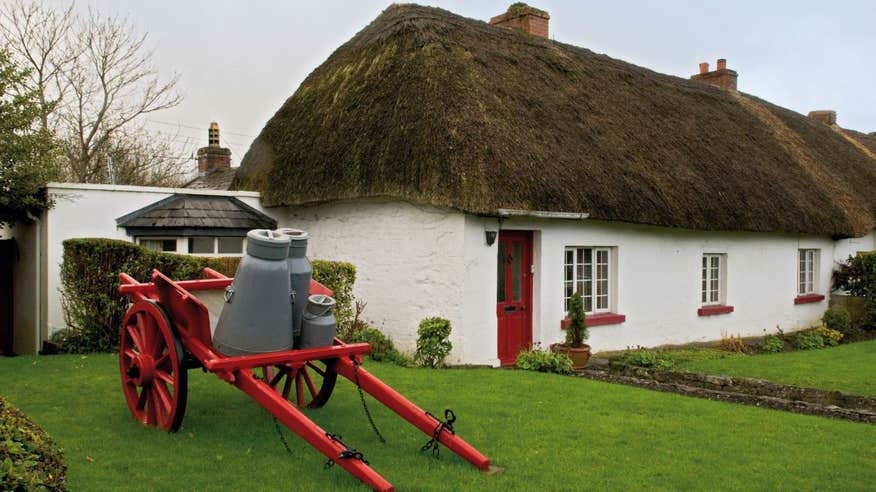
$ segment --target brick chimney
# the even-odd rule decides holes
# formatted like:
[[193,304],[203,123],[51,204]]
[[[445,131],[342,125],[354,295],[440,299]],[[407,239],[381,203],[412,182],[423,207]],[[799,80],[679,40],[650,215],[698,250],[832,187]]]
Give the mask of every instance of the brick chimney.
[[544,38],[548,38],[549,33],[548,26],[550,17],[547,12],[531,7],[525,3],[521,2],[517,2],[509,6],[506,12],[490,19],[490,24],[519,30],[534,36],[538,36]]
[[704,62],[699,64],[699,73],[690,77],[692,80],[696,80],[727,90],[737,90],[737,81],[738,75],[736,71],[727,69],[726,64],[726,59],[717,59],[717,68],[713,71],[709,71],[709,64]]
[[836,111],[830,110],[816,110],[808,113],[808,118],[814,121],[820,122],[820,123],[831,126],[836,125]]
[[200,148],[197,152],[199,176],[204,176],[214,173],[218,168],[231,168],[231,150],[220,146],[220,132],[218,122],[211,122],[208,132],[208,146]]

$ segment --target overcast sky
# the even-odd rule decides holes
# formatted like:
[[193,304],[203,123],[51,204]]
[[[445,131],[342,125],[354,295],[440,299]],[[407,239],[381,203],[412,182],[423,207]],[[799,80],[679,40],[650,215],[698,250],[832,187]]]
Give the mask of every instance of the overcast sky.
[[[876,129],[876,1],[680,0],[588,0],[584,1],[534,0],[529,4],[550,12],[550,37],[664,73],[688,78],[697,71],[699,62],[727,58],[728,67],[739,72],[738,89],[804,114],[813,109],[834,109],[841,126],[869,133]],[[189,139],[192,150],[206,143],[207,126],[211,120],[220,122],[224,143],[232,149],[235,166],[266,122],[307,76],[337,48],[379,15],[390,3],[386,0],[255,1],[231,0],[78,0],[77,9],[95,8],[104,13],[129,17],[138,29],[148,33],[157,67],[165,76],[179,71],[184,101],[176,108],[149,116],[151,127],[175,134],[179,143]],[[481,21],[505,11],[512,1],[432,0],[424,2]]]

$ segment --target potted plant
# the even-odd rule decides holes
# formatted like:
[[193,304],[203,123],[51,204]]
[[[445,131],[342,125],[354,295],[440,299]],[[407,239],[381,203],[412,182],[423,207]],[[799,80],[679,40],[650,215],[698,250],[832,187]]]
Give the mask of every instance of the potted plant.
[[591,347],[583,342],[589,338],[589,333],[587,328],[582,296],[576,291],[569,300],[569,323],[566,329],[566,336],[565,343],[552,345],[552,348],[555,352],[564,354],[571,358],[573,362],[572,369],[581,369],[585,368],[590,357]]

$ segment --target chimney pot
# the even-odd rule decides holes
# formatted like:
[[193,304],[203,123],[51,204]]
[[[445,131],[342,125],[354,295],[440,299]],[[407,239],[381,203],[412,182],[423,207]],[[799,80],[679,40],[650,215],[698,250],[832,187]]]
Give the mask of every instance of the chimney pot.
[[231,165],[231,153],[230,149],[221,147],[219,126],[217,122],[211,122],[209,126],[208,135],[208,145],[197,150],[197,155],[199,176],[205,176],[210,174],[220,168],[229,168]]
[[490,24],[519,30],[531,35],[544,38],[548,38],[549,30],[548,31],[550,15],[545,11],[530,6],[522,2],[516,2],[511,5],[506,12],[490,19]]
[[691,80],[695,80],[727,90],[737,90],[737,80],[738,76],[737,72],[726,67],[726,59],[722,58],[717,60],[717,65],[716,70],[709,72],[709,64],[704,62],[699,64],[699,73],[691,76]]

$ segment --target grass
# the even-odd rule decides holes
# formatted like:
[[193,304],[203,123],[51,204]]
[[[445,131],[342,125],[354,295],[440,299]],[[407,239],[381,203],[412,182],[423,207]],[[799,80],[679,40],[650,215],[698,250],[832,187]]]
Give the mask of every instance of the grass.
[[733,376],[758,378],[780,383],[831,390],[840,390],[866,396],[876,396],[876,340],[858,342],[825,349],[750,356],[736,355],[718,358],[695,358],[679,364],[678,368],[683,370]]
[[[388,443],[381,446],[369,428],[353,385],[341,380],[326,408],[306,412],[318,423],[364,453],[372,466],[400,490],[458,490],[487,491],[612,489],[639,490],[721,489],[868,490],[876,481],[876,426],[710,401],[569,377],[519,371],[482,369],[440,371],[402,368],[368,361],[367,368],[427,410],[437,414],[450,406],[458,416],[456,431],[507,471],[493,476],[482,474],[444,448],[438,461],[418,449],[429,439],[370,399],[370,408]],[[58,440],[67,454],[70,490],[158,491],[163,490],[366,490],[338,467],[323,470],[324,457],[290,434],[291,456],[283,450],[270,416],[242,393],[209,374],[190,371],[189,408],[179,434],[168,434],[133,422],[122,398],[115,355],[0,358],[0,391]]]

